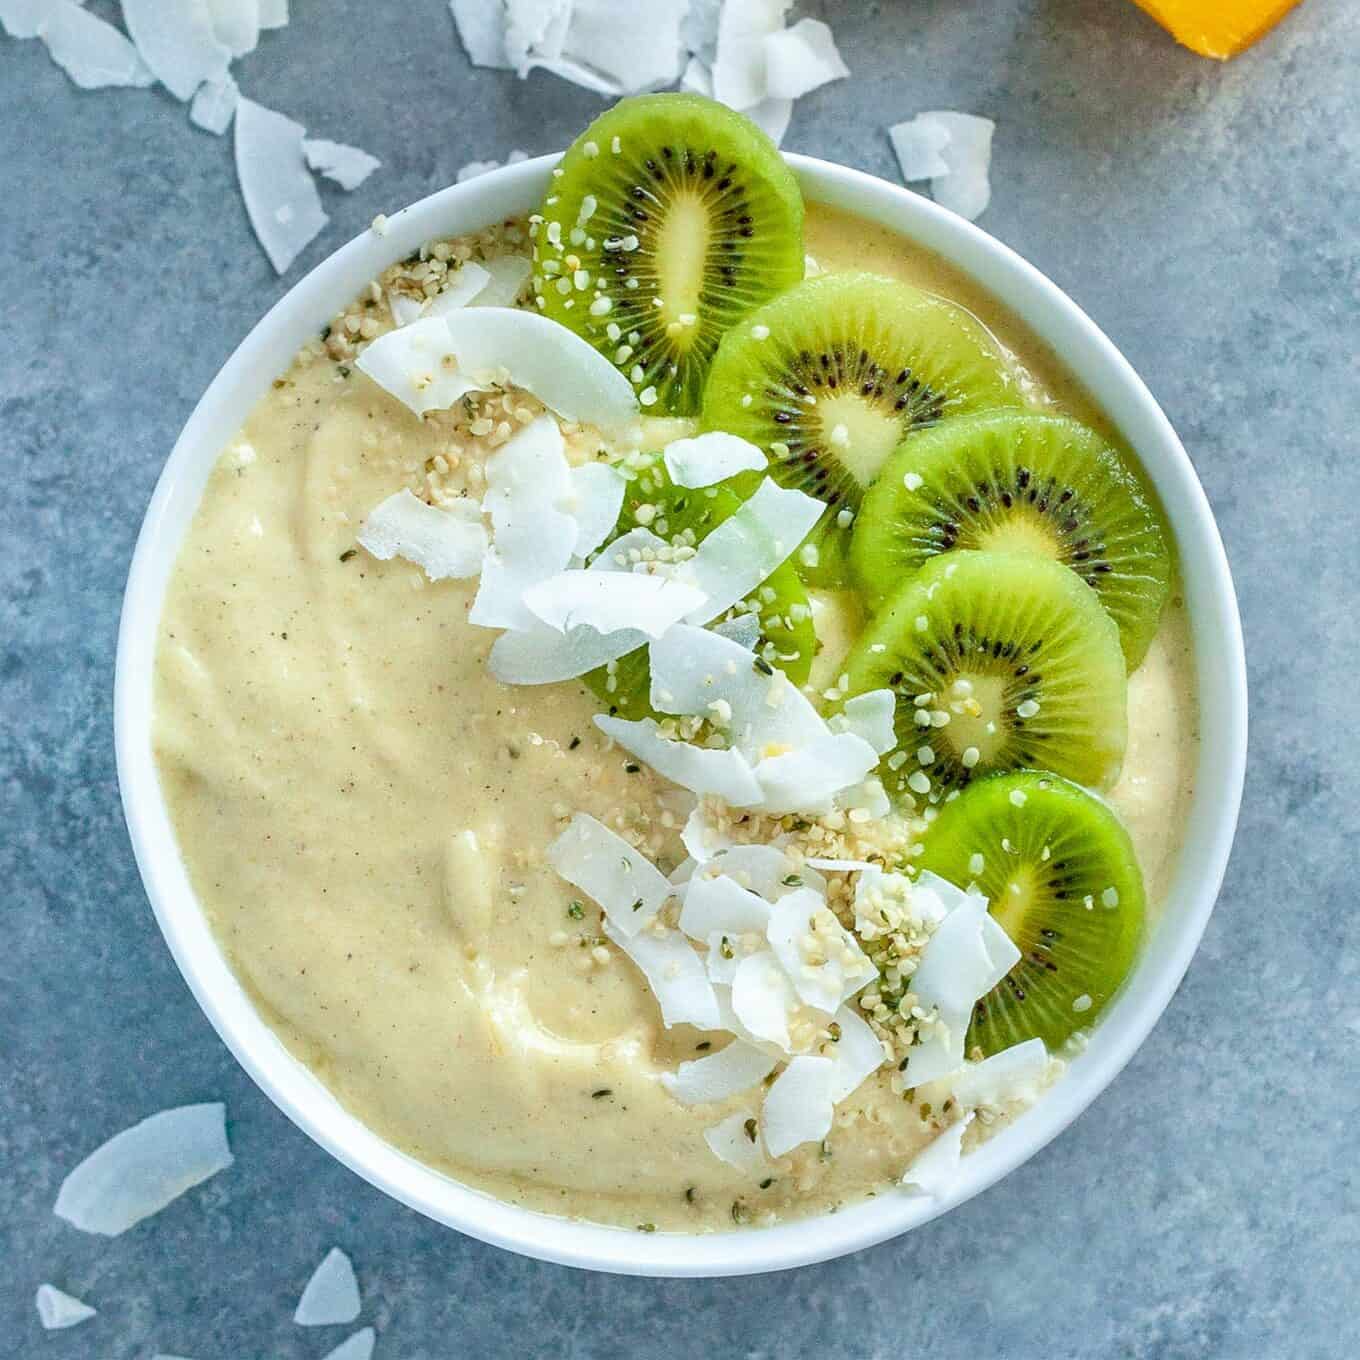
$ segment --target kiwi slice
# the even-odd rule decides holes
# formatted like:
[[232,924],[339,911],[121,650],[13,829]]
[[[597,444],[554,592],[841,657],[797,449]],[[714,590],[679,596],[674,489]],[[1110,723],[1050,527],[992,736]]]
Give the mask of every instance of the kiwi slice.
[[746,312],[804,276],[803,203],[796,181],[770,139],[747,118],[699,95],[670,93],[624,99],[592,123],[566,152],[533,225],[533,290],[539,309],[583,336],[633,381],[644,409],[654,413],[695,414],[699,408],[706,374],[722,334]]
[[1116,991],[1133,962],[1142,933],[1145,902],[1142,877],[1128,833],[1111,810],[1086,791],[1050,773],[1027,771],[980,780],[942,810],[927,832],[919,865],[956,884],[975,883],[988,898],[991,912],[1021,952],[1020,962],[975,1008],[967,1043],[988,1055],[1036,1036],[1054,1050],[1075,1032],[1089,1026]]
[[1116,627],[1091,590],[1069,568],[1037,555],[962,550],[931,559],[871,620],[843,667],[850,695],[889,686],[896,693],[897,750],[886,757],[880,772],[889,793],[918,804],[935,803],[987,773],[1026,767],[1050,769],[1096,788],[1110,785],[1117,776],[1126,741],[1126,673]]
[[[699,489],[680,488],[672,484],[660,454],[651,454],[635,462],[616,529],[609,542],[636,528],[645,527],[674,546],[693,547],[739,508],[743,499],[728,485],[721,484]],[[769,665],[782,669],[793,683],[800,685],[807,681],[817,644],[812,608],[805,588],[795,569],[786,561],[746,600],[729,612],[731,617],[755,612],[761,624],[757,652]],[[650,675],[647,649],[641,646],[610,665],[588,672],[584,679],[611,712],[630,719],[655,716],[649,703]]]
[[1016,402],[1020,399],[1008,365],[984,328],[959,307],[907,285],[865,272],[814,277],[767,303],[727,333],[719,347],[704,394],[703,426],[743,436],[772,455],[771,475],[826,502],[828,508],[798,558],[803,576],[816,584],[839,585],[848,581],[847,546],[863,495],[905,435],[953,415]]
[[1063,563],[1085,580],[1117,624],[1129,671],[1144,657],[1170,590],[1172,566],[1161,515],[1119,453],[1097,433],[1070,418],[994,411],[949,420],[902,443],[866,495],[852,535],[851,560],[856,580],[871,606],[876,606],[931,557],[960,548],[1040,553]]

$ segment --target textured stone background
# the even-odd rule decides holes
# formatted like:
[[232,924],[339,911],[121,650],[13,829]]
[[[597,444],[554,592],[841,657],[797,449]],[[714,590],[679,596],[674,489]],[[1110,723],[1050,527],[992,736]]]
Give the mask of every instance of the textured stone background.
[[[165,1350],[199,1359],[319,1357],[345,1333],[300,1331],[288,1321],[302,1282],[333,1241],[354,1254],[382,1360],[507,1356],[1205,1357],[1352,1356],[1360,1339],[1355,1141],[1360,1087],[1360,940],[1354,892],[1360,652],[1355,635],[1360,217],[1360,10],[1348,0],[1309,0],[1265,44],[1226,67],[1192,57],[1123,0],[851,0],[803,7],[831,19],[854,76],[801,102],[786,145],[895,177],[882,124],[936,106],[996,117],[995,200],[983,223],[1067,289],[1125,350],[1181,430],[1219,517],[1242,597],[1254,696],[1253,751],[1237,851],[1206,941],[1168,1013],[1121,1079],[1071,1130],[998,1187],[907,1238],[823,1267],[743,1282],[647,1282],[571,1272],[487,1249],[397,1207],[313,1147],[246,1080],[198,1012],[158,935],[135,871],[117,800],[109,716],[117,609],[133,538],[157,473],[192,405],[230,350],[291,281],[373,217],[445,184],[466,160],[556,148],[601,106],[593,96],[540,74],[526,82],[466,67],[442,0],[387,7],[360,0],[295,0],[296,22],[240,65],[243,88],[322,135],[360,143],[387,164],[359,193],[325,192],[333,224],[286,280],[276,279],[248,231],[228,144],[197,131],[163,92],[78,92],[34,44],[0,40],[0,455],[6,484],[0,606],[0,1356],[121,1359]],[[209,1097],[228,1101],[237,1166],[115,1242],[81,1236],[49,1213],[62,1174],[100,1139],[162,1106]],[[43,1338],[30,1299],[45,1278],[89,1299],[102,1315],[78,1330]]]

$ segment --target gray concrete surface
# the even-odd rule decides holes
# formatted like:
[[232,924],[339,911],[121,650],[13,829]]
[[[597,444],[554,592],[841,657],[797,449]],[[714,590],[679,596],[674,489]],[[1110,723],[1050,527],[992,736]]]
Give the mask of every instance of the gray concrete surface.
[[[1218,514],[1241,592],[1254,692],[1252,756],[1240,834],[1225,890],[1201,952],[1166,1016],[1117,1084],[1064,1136],[995,1189],[910,1237],[823,1267],[744,1282],[646,1282],[576,1273],[491,1250],[422,1220],[366,1186],[298,1133],[245,1078],[198,1012],[157,933],[134,868],[117,799],[109,712],[118,604],[134,535],[161,463],[198,395],[237,341],[298,274],[386,209],[443,186],[466,160],[554,148],[601,106],[592,95],[538,74],[527,82],[466,67],[441,0],[385,8],[359,0],[295,0],[296,21],[239,66],[244,89],[323,135],[361,143],[387,164],[359,193],[325,192],[334,225],[280,281],[249,234],[226,143],[196,131],[164,92],[78,92],[34,44],[0,39],[0,455],[6,481],[0,607],[0,1356],[120,1359],[166,1351],[199,1359],[320,1357],[345,1334],[293,1328],[290,1311],[312,1266],[337,1241],[354,1255],[382,1360],[452,1357],[1198,1357],[1351,1356],[1360,1342],[1356,1129],[1360,1106],[1360,917],[1351,880],[1359,822],[1360,651],[1354,626],[1360,493],[1357,300],[1360,296],[1360,11],[1346,0],[1309,0],[1262,46],[1226,67],[1192,57],[1123,0],[848,0],[803,8],[831,19],[855,77],[803,100],[785,145],[894,177],[883,124],[932,106],[984,111],[997,119],[994,203],[983,223],[1071,292],[1140,369],[1184,436]],[[79,1235],[49,1212],[61,1175],[95,1143],[155,1108],[205,1097],[228,1101],[237,1166],[115,1242]],[[94,1323],[46,1338],[38,1330],[31,1291],[47,1278],[98,1306]]]

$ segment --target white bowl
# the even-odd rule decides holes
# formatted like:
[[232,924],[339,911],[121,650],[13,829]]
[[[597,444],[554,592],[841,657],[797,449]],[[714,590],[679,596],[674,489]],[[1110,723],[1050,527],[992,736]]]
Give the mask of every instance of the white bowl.
[[854,170],[792,154],[788,159],[808,198],[862,215],[937,253],[975,279],[1049,344],[1131,444],[1161,497],[1178,545],[1196,655],[1202,745],[1194,795],[1168,905],[1125,987],[1066,1076],[1030,1111],[968,1158],[949,1195],[935,1201],[890,1193],[827,1216],[770,1227],[707,1235],[649,1234],[549,1217],[493,1199],[406,1156],[356,1119],[286,1049],[255,1009],[230,969],[193,894],[158,781],[152,750],[153,670],[159,617],[168,579],[213,463],[253,406],[304,343],[370,280],[430,238],[461,233],[532,210],[544,193],[555,156],[523,162],[435,194],[390,217],[384,235],[368,231],[316,267],[265,316],[226,363],[190,417],[160,477],[139,536],[126,590],[117,657],[115,712],[117,763],[125,812],[143,881],[166,941],[205,1014],[252,1078],[296,1124],[353,1170],[406,1205],[477,1238],[536,1258],[612,1272],[667,1276],[717,1276],[771,1271],[833,1258],[899,1235],[973,1196],[1023,1162],[1069,1124],[1112,1080],[1151,1031],[1189,965],[1220,887],[1239,811],[1246,748],[1246,678],[1239,616],[1224,550],[1201,485],[1178,438],[1146,387],[1108,339],[1057,287],[1004,245],[924,198]]

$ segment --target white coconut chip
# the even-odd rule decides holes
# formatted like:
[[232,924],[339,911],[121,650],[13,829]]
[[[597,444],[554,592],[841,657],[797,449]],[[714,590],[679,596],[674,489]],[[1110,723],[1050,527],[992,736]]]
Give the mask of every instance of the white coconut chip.
[[488,276],[488,280],[471,304],[476,306],[512,307],[530,278],[532,266],[528,257],[516,255],[502,255],[482,262],[480,267]]
[[916,1156],[903,1175],[902,1185],[917,1194],[939,1198],[950,1189],[955,1182],[961,1161],[963,1136],[973,1117],[968,1113],[937,1135],[931,1143]]
[[592,424],[608,434],[624,437],[637,431],[638,407],[633,388],[627,377],[583,339],[555,321],[521,309],[488,307],[451,314],[447,319],[453,350],[464,373],[505,370],[513,384],[528,391],[566,420]]
[[735,110],[748,110],[769,96],[765,40],[771,35],[781,31],[793,0],[724,0],[718,21],[715,56],[712,65],[714,97]]
[[681,833],[681,840],[690,858],[698,864],[705,863],[716,854],[729,848],[733,843],[725,828],[714,826],[701,804],[690,813]]
[[714,931],[709,934],[706,940],[708,951],[705,957],[705,965],[709,978],[714,984],[730,988],[743,957],[734,947],[732,935],[723,931]]
[[755,775],[763,792],[762,809],[777,814],[828,811],[837,796],[861,783],[878,762],[877,754],[869,743],[851,733],[826,733],[818,735],[797,749],[760,760],[755,766]]
[[835,1081],[835,1063],[829,1058],[800,1056],[792,1059],[770,1087],[762,1108],[761,1131],[767,1152],[773,1157],[778,1157],[809,1141],[821,1141],[829,1133],[834,1115],[832,1092]]
[[425,313],[426,303],[396,292],[388,291],[387,296],[388,305],[395,325],[401,327],[409,325],[422,317]]
[[689,0],[652,0],[644,5],[631,0],[574,0],[563,42],[560,61],[546,60],[542,64],[567,79],[607,95],[635,93],[673,84],[679,75],[682,54],[680,28]]
[[714,876],[698,873],[690,879],[678,922],[680,928],[694,939],[706,941],[715,933],[736,936],[752,932],[764,935],[770,920],[771,906],[765,899],[724,874]]
[[206,82],[199,87],[190,105],[190,121],[204,130],[217,135],[222,135],[230,125],[240,98],[239,89],[233,77],[229,74],[220,80]]
[[[328,223],[313,177],[307,168],[302,149],[305,129],[299,124],[248,99],[240,97],[236,107],[234,136],[235,158],[238,179],[252,227],[277,273],[283,274],[298,255]],[[210,74],[207,79],[220,79],[224,72]],[[173,6],[165,13],[180,13]]]
[[711,98],[713,94],[713,83],[709,67],[696,56],[691,56],[682,74],[679,87],[681,91],[695,93]]
[[[424,317],[378,337],[362,350],[355,362],[357,368],[417,415],[448,408],[469,392],[482,390],[482,386],[459,368],[454,355],[444,318]],[[238,113],[238,137],[241,118]]]
[[835,1065],[831,1086],[830,1097],[834,1104],[844,1100],[887,1061],[883,1043],[854,1007],[842,1005],[833,1018],[839,1027],[840,1037],[829,1054]]
[[762,625],[758,614],[747,613],[714,625],[712,631],[736,643],[752,653],[762,637]]
[[540,62],[557,60],[561,57],[571,16],[572,0],[504,0],[505,16],[505,48],[508,59],[522,79]]
[[720,14],[723,0],[690,0],[689,10],[681,24],[681,40],[684,48],[706,65],[710,65],[715,58]]
[[50,1331],[71,1328],[95,1316],[97,1311],[79,1299],[58,1289],[51,1284],[45,1283],[38,1287],[35,1297],[35,1304],[42,1329]]
[[764,131],[777,148],[781,144],[790,124],[793,108],[793,100],[770,98],[741,111],[748,118]]
[[720,1029],[722,1018],[712,984],[708,977],[702,960],[688,939],[676,929],[659,934],[645,929],[629,936],[620,930],[613,919],[605,918],[604,927],[605,934],[630,958],[643,974],[657,999],[665,1027],[670,1028],[679,1024],[689,1024],[705,1030]]
[[949,131],[944,125],[927,116],[919,116],[887,128],[904,182],[908,183],[944,177],[949,174],[949,167],[941,153],[950,140]]
[[822,21],[804,17],[790,28],[767,34],[763,40],[767,94],[775,98],[794,100],[827,83],[850,76],[850,72],[840,55],[830,28]]
[[888,689],[880,689],[855,696],[846,701],[840,713],[831,718],[829,725],[833,731],[853,733],[869,743],[880,756],[887,754],[898,744],[893,721],[896,701],[894,693]]
[[991,119],[949,111],[933,111],[919,115],[917,120],[925,120],[945,129],[949,139],[940,149],[939,154],[947,167],[947,174],[931,178],[931,192],[936,202],[969,220],[975,220],[989,205],[991,193],[989,175],[992,141],[995,125]]
[[352,1322],[359,1316],[361,1305],[359,1287],[350,1258],[339,1247],[333,1247],[318,1266],[304,1288],[294,1313],[293,1322],[300,1326],[320,1326]]
[[215,36],[212,11],[207,0],[180,0],[168,5],[164,0],[122,0],[121,8],[125,25],[142,58],[158,80],[179,100],[188,101],[203,81],[220,81],[227,73],[233,53]]
[[31,39],[39,36],[45,23],[50,19],[53,13],[66,0],[0,0],[0,25],[10,37],[17,39]]
[[571,468],[568,492],[559,507],[576,521],[578,531],[572,556],[584,559],[601,546],[616,524],[622,505],[627,482],[617,468],[603,463],[593,463]]
[[754,1178],[767,1169],[768,1164],[757,1137],[753,1138],[748,1130],[755,1127],[756,1122],[751,1110],[741,1110],[729,1116],[703,1133],[705,1141],[714,1155],[727,1164]]
[[522,596],[524,604],[538,620],[561,632],[584,625],[602,633],[633,629],[655,638],[705,601],[701,590],[663,575],[625,572],[592,572],[582,569],[571,569],[554,575],[527,588]]
[[114,1237],[160,1210],[194,1186],[232,1165],[233,1159],[225,1134],[225,1107],[218,1102],[173,1108],[160,1112],[119,1133],[87,1156],[63,1181],[53,1211],[81,1231]]
[[624,938],[638,934],[672,893],[672,886],[650,861],[626,841],[586,813],[576,813],[568,827],[548,846],[547,860],[560,875],[598,903],[619,934]]
[[397,555],[420,566],[431,581],[473,577],[480,572],[488,541],[478,501],[460,498],[447,509],[432,507],[404,489],[379,504],[368,515],[356,539],[374,558],[387,561]]
[[798,1007],[798,996],[772,949],[762,949],[741,959],[732,980],[730,1001],[733,1013],[743,1030],[754,1038],[771,1044],[786,1053],[790,1046],[789,1019]]
[[460,41],[471,63],[475,66],[493,69],[513,69],[505,50],[505,18],[502,0],[450,0],[450,7]]
[[85,89],[112,87],[146,88],[156,79],[131,42],[112,25],[88,13],[72,0],[57,0],[41,23],[39,33],[52,59],[78,87]]
[[359,148],[329,140],[319,139],[304,139],[303,150],[308,166],[349,191],[358,187],[382,164],[380,160]]
[[720,1102],[747,1091],[771,1072],[778,1059],[737,1038],[719,1052],[696,1060],[682,1062],[675,1074],[662,1073],[661,1084],[681,1103],[689,1106]]
[[783,848],[775,845],[748,844],[733,846],[718,856],[713,864],[706,867],[709,873],[715,868],[772,903],[798,888],[809,887],[825,896],[826,881],[805,863],[798,869]]
[[[601,714],[594,717],[595,725],[614,741],[664,777],[699,796],[718,796],[734,807],[745,807],[761,801],[762,791],[752,773],[750,765],[740,753],[730,750],[710,749],[662,737],[656,722],[650,718],[632,721]],[[653,582],[660,578],[630,576],[615,576],[618,582]],[[664,585],[674,588],[674,583],[662,581]]]
[[789,893],[776,903],[770,913],[766,933],[771,948],[802,1002],[828,1015],[834,1014],[850,996],[864,987],[876,973],[854,936],[835,920],[830,932],[840,948],[815,966],[804,961],[803,940],[813,933],[813,918],[828,908],[824,896],[811,888],[803,887]]
[[259,0],[208,0],[208,7],[211,18],[213,36],[237,59],[255,50],[259,40],[260,26]]
[[438,294],[424,305],[424,314],[439,317],[467,306],[485,289],[491,278],[490,274],[478,264],[470,261],[461,266],[452,274],[446,287]]
[[810,857],[804,862],[809,866],[821,870],[846,873],[878,870],[882,867],[868,861],[814,857]]
[[968,1063],[945,1080],[956,1103],[965,1108],[989,1107],[998,1108],[1017,1101],[1030,1101],[1036,1098],[1049,1066],[1049,1055],[1042,1039],[1034,1038],[1003,1050],[978,1063]]
[[259,21],[261,30],[272,30],[287,26],[289,22],[289,0],[259,0]]
[[501,168],[501,162],[494,160],[474,160],[463,165],[455,171],[455,183],[461,184],[480,177],[497,169]]
[[357,1332],[329,1352],[322,1360],[371,1360],[375,1346],[376,1335],[374,1327],[367,1327]]
[[825,504],[795,489],[783,488],[768,477],[737,510],[702,539],[694,555],[684,566],[684,576],[706,592],[709,602],[691,616],[691,622],[704,623],[724,613],[748,596],[796,550],[826,509]]
[[687,488],[703,488],[748,471],[765,471],[768,465],[767,457],[759,448],[742,438],[719,431],[715,431],[689,438],[676,440],[667,445],[663,452],[664,462],[673,484]]

